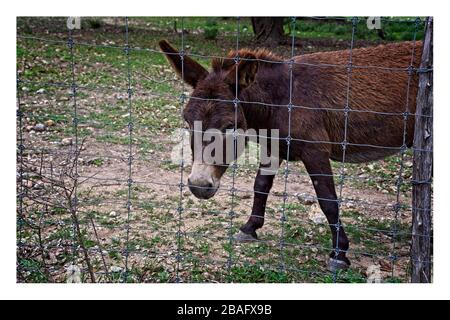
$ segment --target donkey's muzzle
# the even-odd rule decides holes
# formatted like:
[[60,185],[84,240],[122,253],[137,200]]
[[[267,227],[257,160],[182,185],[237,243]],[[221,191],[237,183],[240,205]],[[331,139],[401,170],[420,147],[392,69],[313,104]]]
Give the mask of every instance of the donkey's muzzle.
[[217,192],[218,188],[213,185],[212,183],[208,182],[197,182],[197,180],[194,184],[189,178],[188,183],[190,191],[195,195],[193,196],[195,196],[200,199],[208,199],[214,196]]

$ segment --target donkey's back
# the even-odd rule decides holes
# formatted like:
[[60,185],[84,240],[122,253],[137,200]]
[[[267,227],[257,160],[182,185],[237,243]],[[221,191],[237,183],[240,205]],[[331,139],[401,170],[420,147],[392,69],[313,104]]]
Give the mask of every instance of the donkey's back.
[[[405,143],[408,147],[412,144],[414,125],[415,101],[417,93],[418,77],[408,66],[419,67],[422,49],[422,41],[396,43],[352,50],[351,55],[349,50],[315,53],[295,57],[293,98],[295,104],[306,108],[297,108],[295,118],[298,124],[298,135],[307,139],[340,142],[345,140],[349,143],[346,153],[346,161],[357,162],[376,160],[396,152]],[[331,144],[330,157],[335,160],[342,160],[342,146],[338,144]],[[318,129],[307,132],[300,128],[305,127],[314,122]],[[346,127],[344,107],[348,105],[349,110]],[[347,70],[350,60],[352,68],[350,74]]]

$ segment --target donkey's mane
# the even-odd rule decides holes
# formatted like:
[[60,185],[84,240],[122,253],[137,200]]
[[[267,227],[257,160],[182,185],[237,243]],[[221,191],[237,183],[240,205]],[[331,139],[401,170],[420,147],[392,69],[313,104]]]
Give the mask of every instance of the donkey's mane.
[[257,60],[262,63],[272,64],[269,62],[281,62],[284,60],[269,50],[264,48],[254,50],[245,48],[244,48],[237,51],[232,49],[225,58],[221,57],[212,59],[212,67],[215,72],[218,72],[222,70],[227,70],[231,68],[235,64],[235,60],[236,56],[243,59],[253,59]]

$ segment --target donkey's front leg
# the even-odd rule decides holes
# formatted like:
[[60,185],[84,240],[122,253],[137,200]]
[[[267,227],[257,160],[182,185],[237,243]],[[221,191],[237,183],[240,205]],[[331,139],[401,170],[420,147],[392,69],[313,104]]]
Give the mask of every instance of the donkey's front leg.
[[328,153],[317,150],[312,150],[304,155],[302,159],[313,183],[319,202],[319,204],[327,219],[331,229],[332,236],[333,250],[330,255],[329,268],[330,271],[335,271],[339,269],[346,269],[350,266],[350,262],[346,256],[349,246],[349,241],[339,218],[339,207]]
[[274,177],[276,172],[275,172],[267,167],[260,165],[255,181],[254,186],[254,199],[252,211],[251,215],[249,219],[245,225],[241,227],[241,231],[236,237],[236,241],[252,241],[257,240],[257,235],[256,230],[260,228],[264,225],[264,217],[266,208],[266,204],[268,196],[273,184]]

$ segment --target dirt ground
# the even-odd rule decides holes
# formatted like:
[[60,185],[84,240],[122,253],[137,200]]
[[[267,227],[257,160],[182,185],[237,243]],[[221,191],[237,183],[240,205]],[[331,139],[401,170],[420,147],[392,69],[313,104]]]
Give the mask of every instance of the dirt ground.
[[[44,85],[51,63],[58,69],[53,76],[70,71],[70,60],[55,48],[19,38],[19,48],[26,50],[25,58],[18,60],[19,73],[24,82],[17,87],[21,109],[24,114],[18,125],[18,144],[22,135],[25,147],[22,158],[18,151],[18,169],[23,165],[24,175],[18,174],[18,191],[25,195],[23,202],[18,202],[19,282],[64,282],[73,276],[73,269],[81,271],[82,281],[93,281],[91,271],[98,282],[365,282],[375,276],[385,282],[408,282],[411,214],[410,182],[412,163],[410,152],[405,153],[403,176],[404,181],[398,192],[396,183],[400,172],[400,155],[369,164],[344,166],[346,178],[342,188],[341,217],[349,237],[351,246],[348,255],[352,262],[350,270],[334,275],[326,271],[327,257],[332,249],[329,227],[317,203],[312,185],[302,163],[291,163],[287,186],[287,201],[283,201],[284,186],[283,163],[268,200],[265,226],[259,232],[259,241],[255,243],[236,243],[232,238],[249,217],[252,205],[254,177],[258,168],[249,165],[239,166],[233,178],[232,170],[228,170],[215,197],[209,200],[197,200],[185,186],[190,168],[171,163],[171,154],[181,141],[173,133],[184,125],[180,117],[181,106],[175,97],[184,90],[167,64],[161,59],[133,67],[133,93],[130,118],[126,76],[122,76],[126,64],[115,61],[106,62],[109,53],[98,50],[78,52],[76,69],[78,80],[87,86],[78,88],[76,99],[78,123],[76,134],[72,122],[74,115],[74,99],[68,86]],[[348,47],[348,40],[308,39],[296,49],[301,52],[342,49]],[[135,22],[131,27],[145,28],[147,34],[159,38],[160,29]],[[85,42],[98,41],[92,33],[76,35]],[[49,37],[63,38],[64,34],[53,32],[45,25]],[[129,140],[128,121],[134,121],[133,137]],[[333,162],[334,174],[338,175],[342,164]],[[106,21],[105,32],[114,26],[115,21]],[[47,60],[46,72],[35,70]],[[44,130],[37,130],[37,124],[45,124]],[[148,77],[157,78],[159,82],[146,81]],[[232,196],[233,179],[237,192]],[[289,52],[287,44],[279,52]],[[82,146],[78,157],[73,152]],[[361,40],[360,46],[372,44]],[[223,48],[229,47],[224,37]],[[397,213],[394,209],[398,203],[400,209]],[[88,72],[92,77],[81,77]],[[88,85],[98,86],[91,90]]]

